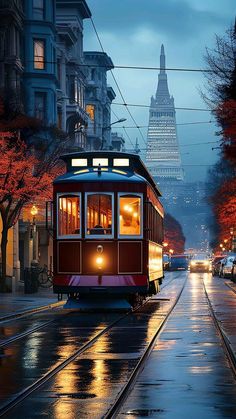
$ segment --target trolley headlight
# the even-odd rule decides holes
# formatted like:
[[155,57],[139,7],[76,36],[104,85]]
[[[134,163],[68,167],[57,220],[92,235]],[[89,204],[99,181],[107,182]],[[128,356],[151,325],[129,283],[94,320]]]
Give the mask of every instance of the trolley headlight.
[[96,259],[96,264],[98,268],[98,269],[102,269],[104,261],[104,258],[102,256],[98,256]]

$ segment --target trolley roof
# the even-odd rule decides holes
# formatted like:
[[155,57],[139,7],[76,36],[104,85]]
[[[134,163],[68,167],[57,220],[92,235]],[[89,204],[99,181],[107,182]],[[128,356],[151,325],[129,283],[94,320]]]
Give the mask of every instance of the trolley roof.
[[[158,196],[162,195],[151,175],[138,155],[129,153],[110,151],[90,151],[88,152],[79,152],[62,155],[60,158],[66,163],[67,172],[63,175],[55,179],[54,183],[80,181],[84,182],[105,181],[115,181],[122,182],[127,181],[139,182],[145,180],[153,187]],[[102,175],[102,179],[101,179],[100,175]]]

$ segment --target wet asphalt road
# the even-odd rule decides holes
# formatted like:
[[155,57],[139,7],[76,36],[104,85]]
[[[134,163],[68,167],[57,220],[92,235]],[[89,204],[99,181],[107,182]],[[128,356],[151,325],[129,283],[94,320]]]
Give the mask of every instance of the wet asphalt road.
[[[225,285],[223,281],[206,274],[173,273],[168,273],[163,285],[163,291],[147,306],[123,320],[109,332],[98,340],[93,346],[65,368],[52,379],[4,416],[10,418],[39,418],[44,417],[61,419],[84,418],[101,418],[108,408],[126,381],[144,349],[176,297],[187,275],[187,283],[179,302],[167,322],[157,341],[154,349],[136,383],[119,416],[130,418],[143,417],[166,418],[201,418],[205,419],[236,418],[236,384],[211,317],[202,282],[203,277],[212,303],[227,333],[236,338],[236,295]],[[100,330],[121,315],[116,313],[100,314],[71,313],[63,317],[54,313],[54,323],[13,344],[0,350],[0,405],[50,369],[54,363],[61,361],[96,334]],[[18,331],[16,323],[7,323],[7,336]],[[50,320],[48,316],[42,315],[34,321]],[[23,324],[18,320],[18,327],[24,328]],[[2,335],[6,335],[6,331],[1,328]]]
[[217,333],[212,319],[209,313],[209,309],[202,282],[204,280],[211,301],[226,331],[226,325],[229,332],[236,336],[236,295],[224,285],[224,280],[213,278],[208,274],[190,274],[187,285],[174,311],[157,341],[154,349],[144,369],[118,417],[125,418],[149,417],[165,419],[188,418],[194,419],[202,418],[207,419],[236,418],[236,382],[222,347],[222,343]]

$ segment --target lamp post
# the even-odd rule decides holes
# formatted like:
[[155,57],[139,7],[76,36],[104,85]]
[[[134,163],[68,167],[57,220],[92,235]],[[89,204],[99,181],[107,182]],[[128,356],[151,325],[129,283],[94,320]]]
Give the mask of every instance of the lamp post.
[[232,252],[236,252],[236,240],[235,233],[236,229],[233,227],[230,228],[231,244],[231,248]]
[[36,265],[38,264],[37,255],[37,233],[36,220],[36,216],[38,213],[38,209],[35,204],[34,204],[31,209],[30,212],[33,218],[33,227],[32,231],[33,249],[33,258],[31,263],[32,265]]
[[104,132],[111,129],[111,126],[115,124],[123,122],[127,120],[126,118],[122,118],[118,120],[108,125],[109,126],[102,127],[102,139],[101,148],[99,149],[103,150],[104,143],[105,145],[106,143],[106,142],[104,138]]

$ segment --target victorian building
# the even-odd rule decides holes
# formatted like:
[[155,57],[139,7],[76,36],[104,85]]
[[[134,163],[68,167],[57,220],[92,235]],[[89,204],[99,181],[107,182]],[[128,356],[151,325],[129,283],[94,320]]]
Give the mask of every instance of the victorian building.
[[23,4],[22,0],[5,0],[0,2],[0,88],[2,93],[7,94],[13,105],[19,106],[21,99],[20,91],[21,81],[21,76],[23,71],[23,67],[21,57],[21,40],[23,32],[23,20],[24,16],[23,11]]
[[58,80],[57,101],[58,127],[67,132],[69,137],[68,152],[73,150],[77,151],[86,149],[86,130],[89,118],[85,110],[86,66],[85,68],[83,49],[83,20],[91,17],[91,13],[87,5],[86,1],[76,1],[56,0],[56,18],[57,40],[57,70]]
[[26,115],[34,116],[41,120],[43,125],[48,126],[56,124],[57,120],[56,93],[57,84],[56,63],[56,37],[55,14],[55,0],[48,1],[38,0],[24,0],[24,7],[25,18],[24,25],[24,36],[23,41],[24,49],[23,53],[24,59],[24,73],[23,77],[24,99],[24,106]]
[[115,93],[111,86],[107,86],[107,71],[111,70],[114,67],[111,59],[105,52],[87,51],[84,53],[85,61],[88,67],[87,83],[85,96],[86,110],[90,118],[87,131],[87,150],[112,149],[111,136],[111,104],[115,97]]

